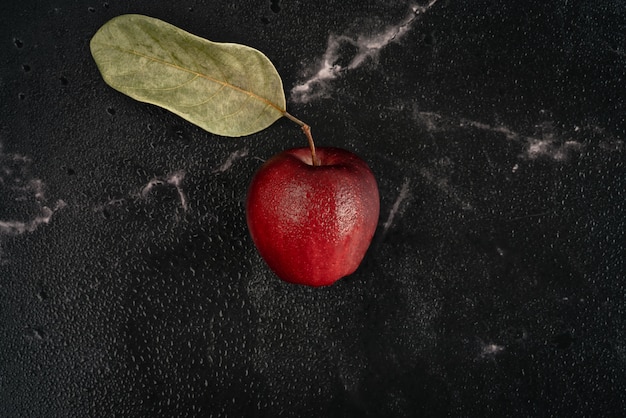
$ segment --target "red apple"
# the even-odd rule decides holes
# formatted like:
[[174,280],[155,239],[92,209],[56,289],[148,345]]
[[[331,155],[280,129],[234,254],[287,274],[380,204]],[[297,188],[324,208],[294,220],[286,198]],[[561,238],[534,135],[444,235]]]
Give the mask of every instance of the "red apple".
[[372,172],[364,161],[353,153],[337,148],[317,148],[317,160],[320,165],[313,165],[310,148],[298,148],[285,151],[271,158],[255,174],[249,188],[246,205],[247,224],[252,238],[260,254],[275,273],[284,281],[316,287],[329,285],[354,272],[362,261],[375,232],[379,216],[379,194],[377,184]]

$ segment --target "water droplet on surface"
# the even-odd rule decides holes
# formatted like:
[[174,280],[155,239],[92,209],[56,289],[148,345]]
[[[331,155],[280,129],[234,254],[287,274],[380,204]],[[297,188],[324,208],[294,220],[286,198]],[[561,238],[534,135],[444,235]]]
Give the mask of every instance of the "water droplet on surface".
[[273,12],[278,14],[281,11],[280,2],[279,0],[273,0],[271,1],[271,5],[270,7]]

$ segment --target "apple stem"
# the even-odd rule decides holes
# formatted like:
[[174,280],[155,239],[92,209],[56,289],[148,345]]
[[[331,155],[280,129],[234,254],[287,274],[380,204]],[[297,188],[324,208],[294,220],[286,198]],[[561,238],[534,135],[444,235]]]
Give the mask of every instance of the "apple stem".
[[292,115],[285,111],[284,116],[299,125],[307,138],[309,144],[310,152],[311,150],[312,164],[314,166],[319,166],[320,163],[316,155],[315,145],[313,139],[310,126],[305,123]]

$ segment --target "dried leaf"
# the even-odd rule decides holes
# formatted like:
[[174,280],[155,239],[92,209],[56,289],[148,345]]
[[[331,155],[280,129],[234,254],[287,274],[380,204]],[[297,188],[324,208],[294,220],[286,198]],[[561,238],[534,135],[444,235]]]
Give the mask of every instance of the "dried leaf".
[[154,104],[165,108],[210,132],[226,136],[243,136],[263,130],[285,114],[286,108],[283,86],[279,74],[268,58],[258,50],[240,44],[212,42],[189,33],[163,21],[142,15],[131,14],[116,17],[101,27],[91,40],[90,46],[93,57],[106,83],[115,89],[137,100]]

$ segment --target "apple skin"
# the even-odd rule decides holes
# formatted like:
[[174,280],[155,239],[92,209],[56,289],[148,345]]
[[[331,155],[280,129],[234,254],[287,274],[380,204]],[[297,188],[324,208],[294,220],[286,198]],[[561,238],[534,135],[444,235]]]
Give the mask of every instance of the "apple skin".
[[284,151],[269,159],[255,174],[249,187],[246,203],[247,224],[253,241],[262,257],[279,278],[287,282],[316,287],[330,285],[355,271],[363,259],[375,232],[378,222],[380,206],[378,187],[373,173],[364,161],[353,153],[342,149],[319,147],[315,152],[321,165],[313,166],[310,148],[297,148]]

